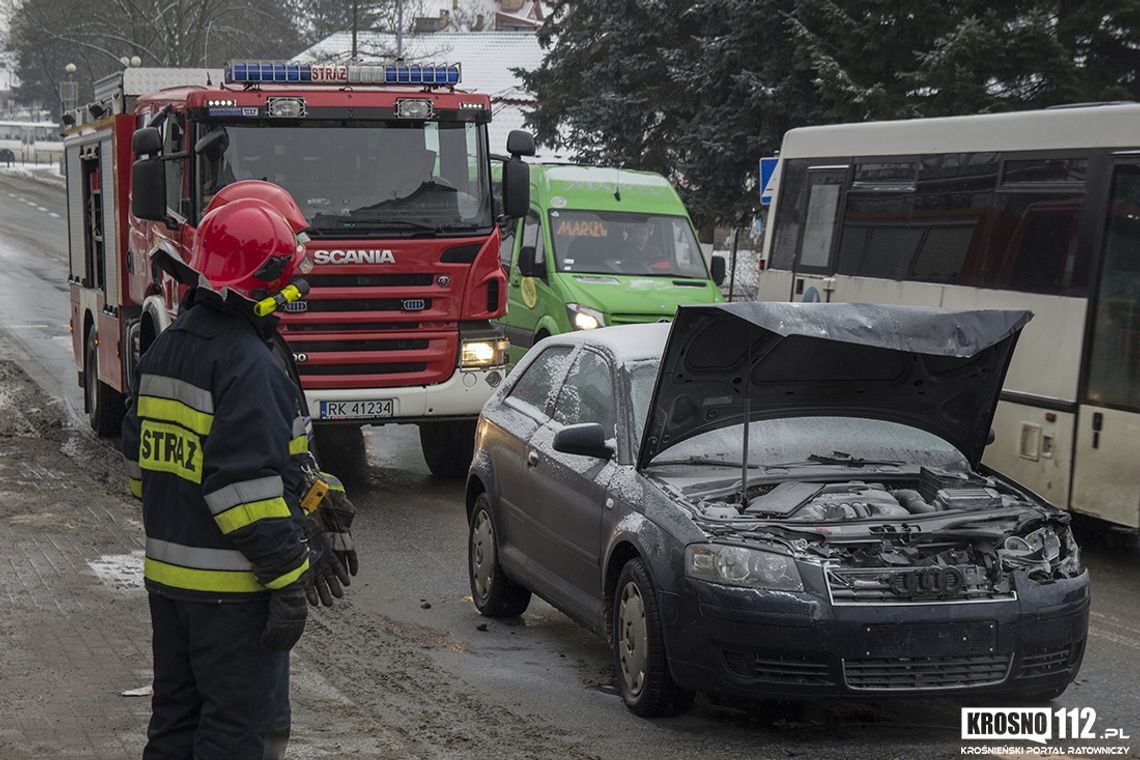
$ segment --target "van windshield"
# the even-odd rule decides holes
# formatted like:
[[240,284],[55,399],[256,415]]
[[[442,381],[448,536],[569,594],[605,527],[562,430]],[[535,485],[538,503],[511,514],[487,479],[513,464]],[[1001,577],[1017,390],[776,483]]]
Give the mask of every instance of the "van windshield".
[[548,212],[556,269],[561,272],[660,276],[709,279],[700,248],[686,217],[626,212],[588,211],[559,209]]

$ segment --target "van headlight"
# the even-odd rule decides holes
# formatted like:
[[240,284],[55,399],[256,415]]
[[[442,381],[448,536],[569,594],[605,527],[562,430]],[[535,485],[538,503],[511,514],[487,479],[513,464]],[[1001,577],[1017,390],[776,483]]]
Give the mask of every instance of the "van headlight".
[[685,554],[685,572],[688,577],[725,585],[786,591],[804,591],[802,580],[795,563],[791,557],[773,552],[732,545],[708,543],[687,546]]
[[461,368],[468,369],[484,368],[502,365],[506,363],[506,357],[509,346],[509,340],[505,338],[479,339],[463,340],[462,345],[460,364]]
[[601,311],[575,303],[567,303],[566,307],[570,323],[577,330],[590,330],[605,326],[604,316]]

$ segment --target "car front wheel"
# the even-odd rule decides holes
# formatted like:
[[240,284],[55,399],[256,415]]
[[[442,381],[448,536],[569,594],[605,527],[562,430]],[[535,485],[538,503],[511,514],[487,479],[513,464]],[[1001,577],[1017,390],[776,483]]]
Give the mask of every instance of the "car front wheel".
[[520,616],[527,608],[531,599],[531,592],[515,583],[506,576],[498,561],[498,545],[493,523],[490,514],[490,500],[485,493],[479,495],[475,502],[469,529],[469,575],[472,598],[477,609],[484,616],[494,618],[508,618]]
[[677,685],[670,674],[664,646],[661,616],[652,581],[645,563],[639,558],[633,558],[623,568],[616,587],[613,609],[613,647],[618,680],[623,699],[633,713],[643,717],[673,715],[686,711],[692,704],[695,693]]

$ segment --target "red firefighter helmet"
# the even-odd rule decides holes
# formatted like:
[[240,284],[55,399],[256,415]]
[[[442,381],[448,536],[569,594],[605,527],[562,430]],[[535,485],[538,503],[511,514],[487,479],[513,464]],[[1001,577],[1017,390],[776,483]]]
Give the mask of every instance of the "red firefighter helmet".
[[188,265],[207,280],[212,288],[218,291],[227,288],[246,298],[254,299],[278,292],[289,283],[304,256],[304,246],[298,242],[290,225],[276,207],[263,200],[247,198],[230,201],[206,214],[199,225]]
[[249,198],[263,200],[275,208],[286,220],[295,234],[299,234],[309,226],[309,222],[291,194],[279,185],[262,180],[242,180],[225,186],[214,195],[205,210],[206,214],[232,201]]

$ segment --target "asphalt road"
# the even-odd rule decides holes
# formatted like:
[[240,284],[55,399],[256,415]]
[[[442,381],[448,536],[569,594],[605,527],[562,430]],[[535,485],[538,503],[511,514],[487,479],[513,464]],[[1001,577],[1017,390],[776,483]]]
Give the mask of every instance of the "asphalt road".
[[[587,756],[611,758],[650,757],[948,757],[960,755],[958,706],[950,702],[910,700],[809,705],[803,713],[783,713],[774,708],[715,704],[701,696],[690,714],[650,722],[628,714],[615,691],[609,651],[603,643],[538,599],[518,622],[483,621],[470,603],[466,571],[466,534],[462,484],[433,481],[422,459],[415,427],[391,426],[365,429],[366,456],[340,452],[324,466],[346,478],[359,513],[356,532],[363,568],[350,590],[354,614],[345,623],[365,619],[416,644],[430,661],[432,676],[419,683],[414,668],[406,669],[410,689],[459,689],[494,708],[530,716],[556,747],[573,746]],[[74,415],[83,411],[67,329],[66,228],[63,192],[0,172],[0,329],[16,347],[26,370],[50,395],[64,399]],[[1136,552],[1110,546],[1094,527],[1079,532],[1093,580],[1093,607],[1089,642],[1082,674],[1058,703],[1070,707],[1092,706],[1098,711],[1098,728],[1117,727],[1134,736],[1132,755],[1140,755],[1140,557]],[[383,648],[371,652],[361,630],[335,631],[336,619],[327,623],[335,635],[360,636],[359,657],[384,657]],[[465,730],[481,731],[478,721]]]

